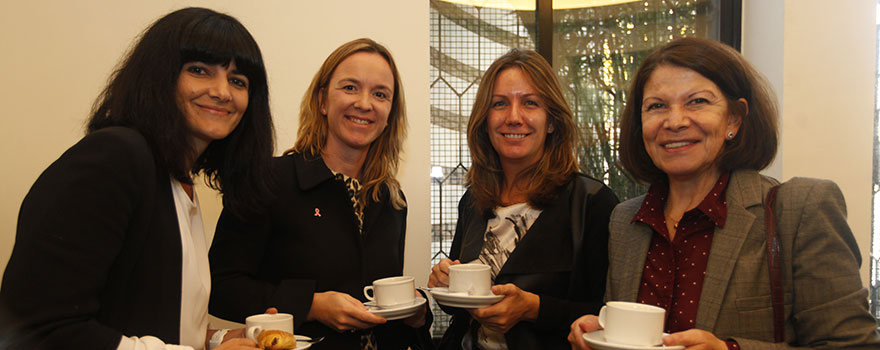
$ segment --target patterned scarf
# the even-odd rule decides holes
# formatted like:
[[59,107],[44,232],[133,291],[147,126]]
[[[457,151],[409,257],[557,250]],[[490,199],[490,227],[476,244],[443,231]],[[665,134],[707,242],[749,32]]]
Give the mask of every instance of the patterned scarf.
[[354,213],[356,215],[358,222],[358,229],[360,234],[363,234],[363,209],[361,204],[358,199],[361,188],[359,181],[343,174],[330,170],[334,175],[335,179],[343,182],[347,188],[348,193],[351,201]]

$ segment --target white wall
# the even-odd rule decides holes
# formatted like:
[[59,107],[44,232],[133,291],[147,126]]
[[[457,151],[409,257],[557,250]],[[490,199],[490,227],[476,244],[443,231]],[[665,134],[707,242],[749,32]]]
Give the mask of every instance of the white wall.
[[[299,102],[313,75],[328,54],[342,43],[360,37],[370,37],[386,45],[394,55],[403,80],[410,126],[399,177],[409,203],[405,274],[416,276],[418,285],[426,285],[430,270],[429,181],[429,109],[428,2],[387,0],[257,1],[176,1],[170,0],[136,1],[93,0],[87,1],[61,1],[36,0],[7,2],[0,14],[0,39],[4,51],[0,59],[0,105],[5,107],[0,122],[0,193],[0,274],[4,270],[13,245],[17,214],[23,197],[38,175],[66,149],[83,136],[83,125],[91,105],[112,70],[138,34],[157,18],[172,10],[187,6],[203,6],[234,15],[249,29],[261,47],[269,74],[270,96],[277,134],[277,154],[292,146],[296,132]],[[199,191],[208,233],[211,238],[221,205],[216,195],[202,186]]]
[[[784,95],[783,85],[784,59],[783,45],[784,39],[784,1],[780,0],[756,1],[745,0],[743,6],[743,15],[742,22],[743,34],[741,52],[767,79],[780,101],[780,115],[784,117],[784,111],[781,100]],[[782,179],[782,159],[780,150],[775,160],[763,173],[778,179]],[[784,121],[780,120],[780,124],[784,124]]]
[[848,220],[860,247],[863,261],[861,268],[863,284],[869,284],[869,255],[871,239],[872,142],[876,64],[876,0],[833,1],[815,0],[745,0],[743,7],[743,53],[768,77],[779,95],[781,110],[781,142],[776,164],[769,169],[771,174],[782,180],[797,176],[825,178],[833,180],[841,187],[848,206]]

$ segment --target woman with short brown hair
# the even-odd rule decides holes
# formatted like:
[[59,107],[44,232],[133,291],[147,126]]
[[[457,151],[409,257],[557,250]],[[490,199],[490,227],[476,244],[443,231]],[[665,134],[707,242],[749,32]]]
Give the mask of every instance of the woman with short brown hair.
[[[867,309],[867,291],[862,286],[858,270],[861,259],[856,242],[846,222],[845,202],[839,188],[829,180],[795,178],[777,187],[779,181],[757,173],[772,161],[777,148],[777,108],[766,82],[739,53],[723,44],[706,39],[680,38],[658,48],[645,59],[635,76],[622,121],[620,153],[625,168],[635,177],[651,184],[647,194],[616,206],[609,225],[609,278],[605,299],[609,301],[629,301],[659,306],[666,310],[663,345],[703,349],[834,348],[880,348],[876,322]],[[604,341],[595,316],[587,315],[572,324],[569,340],[574,348],[589,348],[588,343]],[[775,284],[781,303],[774,305],[770,287]],[[780,272],[771,282],[771,270]],[[767,226],[777,235],[768,237]]]

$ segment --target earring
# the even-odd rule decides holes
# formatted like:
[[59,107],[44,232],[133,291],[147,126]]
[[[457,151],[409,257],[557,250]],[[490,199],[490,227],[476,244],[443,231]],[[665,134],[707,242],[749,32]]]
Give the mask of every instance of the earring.
[[733,131],[729,131],[727,134],[727,138],[730,140],[732,140],[734,138],[735,134],[734,135]]
[[322,114],[326,115],[327,113],[326,109],[322,109],[321,112]]

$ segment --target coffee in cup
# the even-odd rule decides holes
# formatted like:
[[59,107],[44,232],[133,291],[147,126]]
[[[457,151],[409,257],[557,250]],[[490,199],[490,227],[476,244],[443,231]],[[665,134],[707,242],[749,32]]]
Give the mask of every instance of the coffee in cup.
[[256,342],[259,334],[265,330],[279,330],[293,334],[293,315],[285,313],[279,313],[275,314],[263,314],[253,315],[246,318],[246,337]]
[[663,327],[665,318],[665,309],[655,306],[631,302],[611,301],[601,308],[598,319],[599,324],[604,330],[604,336],[605,340],[612,343],[639,346],[654,346],[662,344]]
[[484,264],[472,263],[466,264],[449,265],[449,292],[463,292],[469,295],[487,295],[491,294],[491,281],[490,266]]
[[386,308],[412,303],[415,298],[414,278],[410,276],[398,276],[394,277],[383,278],[373,281],[372,285],[364,287],[364,295],[367,299],[375,302],[377,307]]

